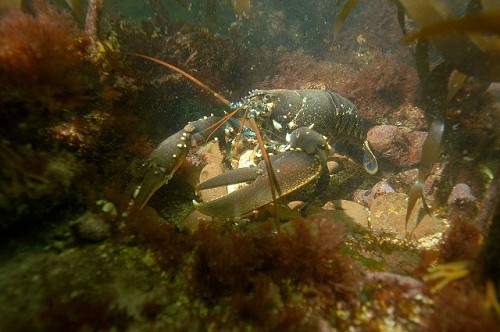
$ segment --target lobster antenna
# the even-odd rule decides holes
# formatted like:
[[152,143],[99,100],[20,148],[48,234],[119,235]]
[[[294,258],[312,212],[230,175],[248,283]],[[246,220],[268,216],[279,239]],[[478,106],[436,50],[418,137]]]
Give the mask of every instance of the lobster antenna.
[[228,100],[214,90],[188,73],[177,67],[161,60],[149,56],[131,52],[124,52],[124,54],[140,57],[151,61],[166,67],[180,74],[194,83],[206,91],[210,92],[213,96],[227,106],[231,104]]
[[281,190],[268,155],[265,149],[264,143],[254,118],[253,117],[249,118],[243,118],[249,121],[252,128],[255,132],[259,145],[261,148],[262,156],[265,162],[266,167],[269,177],[272,199],[273,197],[274,212],[274,216],[277,227],[277,231],[279,231],[279,215],[277,201],[276,190],[281,197]]

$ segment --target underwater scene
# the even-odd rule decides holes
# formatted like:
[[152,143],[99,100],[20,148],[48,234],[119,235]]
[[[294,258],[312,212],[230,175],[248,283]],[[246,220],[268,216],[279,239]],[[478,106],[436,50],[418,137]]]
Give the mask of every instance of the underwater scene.
[[3,0],[0,9],[0,331],[500,331],[500,0],[22,0]]

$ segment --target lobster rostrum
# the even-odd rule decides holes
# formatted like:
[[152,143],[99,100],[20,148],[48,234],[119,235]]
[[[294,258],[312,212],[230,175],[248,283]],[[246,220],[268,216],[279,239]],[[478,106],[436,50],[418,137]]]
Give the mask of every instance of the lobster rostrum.
[[[373,174],[378,170],[377,162],[367,143],[362,121],[354,105],[347,99],[333,92],[322,90],[255,90],[238,102],[230,103],[214,91],[181,70],[168,64],[168,67],[179,72],[208,91],[231,108],[232,112],[223,117],[211,116],[189,123],[181,130],[161,142],[143,165],[145,175],[132,202],[141,209],[159,188],[168,182],[175,172],[184,161],[190,149],[200,145],[212,138],[218,138],[219,142],[237,142],[238,138],[234,139],[226,136],[236,133],[241,136],[243,126],[250,124],[250,130],[246,127],[244,131],[257,138],[264,160],[256,166],[234,169],[200,184],[196,190],[202,190],[236,183],[251,182],[249,185],[222,197],[206,202],[194,202],[196,209],[209,216],[223,218],[240,217],[316,181],[316,191],[323,188],[328,179],[326,164],[330,143],[346,143],[363,151],[363,166],[368,173]],[[266,148],[270,148],[276,154],[266,160]],[[231,117],[241,111],[245,111],[243,116],[239,121]],[[161,61],[145,56],[138,56],[166,65]],[[264,133],[262,138],[260,132]]]

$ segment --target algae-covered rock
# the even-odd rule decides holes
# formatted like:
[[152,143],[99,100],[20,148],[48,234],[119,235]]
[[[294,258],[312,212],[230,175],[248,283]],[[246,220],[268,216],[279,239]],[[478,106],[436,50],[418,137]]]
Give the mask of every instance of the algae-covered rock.
[[420,161],[421,153],[424,140],[427,136],[427,132],[413,131],[409,128],[390,125],[379,125],[370,129],[367,134],[367,138],[374,152],[381,154],[384,158],[390,161],[400,167],[407,167],[417,165]]
[[[0,193],[0,213],[2,217],[0,221],[0,230],[4,230],[14,226],[19,222],[43,222],[57,207],[66,202],[68,198],[73,197],[72,191],[75,187],[76,176],[81,172],[81,165],[73,154],[64,151],[50,155],[46,153],[36,153],[32,151],[21,151],[13,153],[19,159],[9,164],[5,164],[0,174],[3,184]],[[33,171],[25,165],[31,158],[35,158],[36,167]]]
[[100,215],[90,212],[86,212],[77,219],[76,222],[78,234],[82,239],[93,242],[98,242],[104,240],[110,236],[110,225]]
[[[442,233],[446,226],[444,220],[436,216],[426,214],[424,208],[416,209],[410,217],[410,222],[406,231],[405,228],[405,222],[407,207],[407,195],[400,193],[387,193],[376,198],[371,205],[370,210],[370,222],[372,228],[395,234],[398,238],[405,238],[407,232],[411,232],[412,238],[418,239]],[[414,223],[417,217],[422,218],[419,226],[415,228]]]

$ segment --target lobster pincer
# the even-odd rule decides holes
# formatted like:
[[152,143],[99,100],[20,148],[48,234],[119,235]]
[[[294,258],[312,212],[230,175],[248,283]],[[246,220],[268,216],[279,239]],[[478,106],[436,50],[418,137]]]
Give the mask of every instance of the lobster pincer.
[[142,209],[154,193],[171,179],[173,175],[182,164],[191,148],[202,144],[210,137],[215,137],[219,138],[231,124],[229,121],[215,131],[207,129],[215,125],[220,121],[220,117],[211,116],[196,121],[190,122],[181,130],[162,141],[145,162],[141,165],[143,177],[142,183],[136,191],[133,202]]
[[[318,179],[322,173],[327,172],[326,159],[330,147],[325,137],[307,127],[302,127],[295,130],[290,136],[290,145],[289,150],[271,157],[270,159],[278,187],[277,194],[278,199],[291,193]],[[229,194],[207,202],[194,202],[196,209],[209,216],[220,218],[231,218],[243,216],[273,201],[272,193],[270,188],[271,182],[264,162],[260,162],[258,166],[241,168],[230,171],[203,182],[198,186],[197,191],[232,184],[253,181],[248,185]]]

